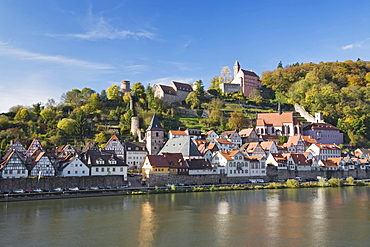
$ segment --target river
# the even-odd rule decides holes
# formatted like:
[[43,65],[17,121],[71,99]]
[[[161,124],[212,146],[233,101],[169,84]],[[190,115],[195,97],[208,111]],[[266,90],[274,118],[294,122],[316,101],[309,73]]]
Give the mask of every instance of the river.
[[344,188],[320,188],[236,191],[125,196],[98,197],[94,198],[62,199],[0,203],[0,218],[1,246],[167,246],[226,246],[370,246],[370,187],[348,187]]

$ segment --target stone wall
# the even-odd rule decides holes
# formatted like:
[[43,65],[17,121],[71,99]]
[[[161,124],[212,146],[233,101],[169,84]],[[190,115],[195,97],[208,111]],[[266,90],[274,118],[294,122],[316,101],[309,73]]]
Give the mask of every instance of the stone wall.
[[111,186],[113,187],[127,183],[127,181],[124,181],[124,176],[88,176],[84,177],[48,177],[40,178],[40,181],[36,178],[20,178],[4,179],[0,179],[0,191],[19,189],[34,189],[38,188],[47,189],[51,189],[59,187],[64,188],[75,187],[106,186]]
[[309,122],[316,122],[315,119],[315,117],[311,115],[311,114],[306,111],[304,107],[296,103],[295,105],[294,103],[294,108],[296,112],[297,112],[304,118]]
[[151,174],[146,183],[150,186],[163,186],[167,184],[184,183],[204,184],[209,183],[225,183],[247,181],[254,178],[261,178],[266,181],[273,181],[291,179],[291,178],[300,177],[304,179],[317,179],[318,176],[327,178],[329,179],[333,177],[336,178],[345,178],[349,177],[358,178],[370,178],[370,171],[364,170],[338,171],[299,171],[283,170],[279,170],[275,167],[268,166],[267,172],[267,176],[257,177],[246,176],[244,177],[226,177],[226,175],[216,174],[218,175],[171,175]]

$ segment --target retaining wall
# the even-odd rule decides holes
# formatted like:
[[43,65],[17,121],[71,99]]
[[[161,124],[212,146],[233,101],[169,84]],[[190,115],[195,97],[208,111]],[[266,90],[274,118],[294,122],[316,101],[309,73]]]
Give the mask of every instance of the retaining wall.
[[20,178],[4,179],[0,179],[0,191],[19,189],[33,189],[40,188],[44,189],[48,188],[51,189],[59,187],[64,188],[74,187],[107,186],[111,186],[113,187],[128,183],[125,181],[123,176],[85,176],[83,177],[44,177],[39,179],[35,178]]

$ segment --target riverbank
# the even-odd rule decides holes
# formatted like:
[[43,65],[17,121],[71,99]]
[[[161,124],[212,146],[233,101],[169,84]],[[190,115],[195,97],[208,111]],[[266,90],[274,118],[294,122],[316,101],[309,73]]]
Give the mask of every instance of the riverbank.
[[72,198],[95,197],[111,196],[130,195],[156,194],[169,193],[180,193],[203,192],[221,191],[244,190],[278,189],[305,188],[332,187],[357,186],[370,186],[370,182],[366,182],[361,180],[356,181],[351,179],[347,181],[340,179],[336,179],[332,178],[327,181],[322,179],[316,182],[299,182],[293,179],[288,180],[284,183],[275,182],[256,184],[224,184],[204,185],[182,186],[171,185],[162,187],[154,186],[156,187],[137,187],[113,189],[86,190],[54,192],[28,193],[22,193],[0,194],[0,202],[26,201],[31,200],[39,200],[62,199]]

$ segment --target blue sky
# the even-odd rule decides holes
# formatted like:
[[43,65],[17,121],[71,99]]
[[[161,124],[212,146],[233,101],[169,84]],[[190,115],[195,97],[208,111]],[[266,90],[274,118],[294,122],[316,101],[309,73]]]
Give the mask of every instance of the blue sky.
[[207,88],[212,77],[219,75],[222,67],[227,66],[231,69],[236,59],[240,62],[242,68],[255,71],[258,75],[267,70],[274,70],[280,60],[284,65],[299,62],[341,61],[362,59],[368,61],[370,56],[370,20],[369,16],[370,1],[314,0],[284,0],[276,1],[268,0],[230,1],[204,0],[148,1],[132,0],[123,1],[113,0],[98,1],[72,0],[1,0],[0,8],[0,112],[7,112],[12,105],[30,105],[40,102],[44,104],[50,97],[59,102],[61,94],[74,88],[90,87],[98,92],[124,79],[145,84],[169,84],[171,80],[191,83],[201,78]]

